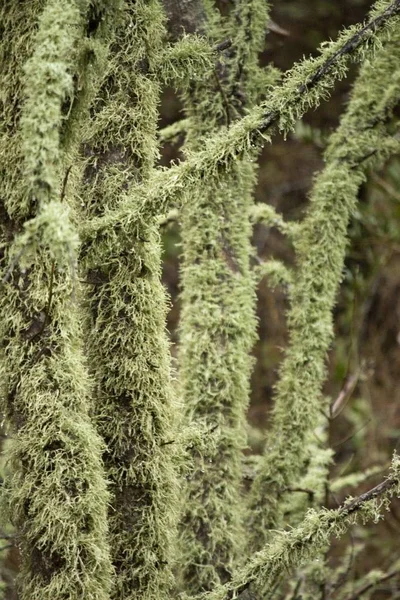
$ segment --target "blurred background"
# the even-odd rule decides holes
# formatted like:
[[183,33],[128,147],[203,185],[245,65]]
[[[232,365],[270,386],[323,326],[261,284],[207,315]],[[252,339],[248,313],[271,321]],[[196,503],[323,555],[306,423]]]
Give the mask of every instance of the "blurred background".
[[[360,493],[380,482],[394,449],[399,448],[400,430],[400,162],[396,157],[380,172],[369,173],[368,181],[360,190],[358,211],[351,222],[350,239],[343,280],[334,313],[336,336],[328,357],[328,376],[324,393],[340,403],[339,414],[329,422],[330,444],[335,453],[331,478],[375,467],[375,473],[357,488],[345,488],[327,500],[331,508],[348,496]],[[301,218],[306,206],[314,174],[323,167],[322,154],[328,136],[336,127],[347,100],[358,67],[353,66],[347,79],[337,84],[331,98],[316,110],[307,114],[294,133],[286,141],[277,136],[261,155],[256,201],[272,204],[288,220]],[[305,55],[313,54],[322,41],[335,38],[341,27],[362,21],[373,2],[364,0],[286,0],[274,3],[270,27],[261,61],[285,70]],[[277,372],[287,340],[285,317],[287,306],[284,293],[278,289],[272,290],[264,279],[258,289],[259,340],[254,349],[254,366],[249,423],[261,431],[267,430]],[[400,503],[394,503],[384,522],[364,528],[358,527],[343,540],[334,543],[330,558],[333,564],[351,547],[365,542],[365,548],[357,555],[355,550],[349,564],[349,577],[353,578],[374,568],[387,569],[395,558],[400,558]],[[164,282],[172,299],[168,322],[174,355],[178,338],[177,327],[180,309],[179,294],[179,227],[173,223],[164,228]],[[259,225],[254,228],[253,243],[260,258],[274,257],[293,265],[293,253],[289,243],[278,231]],[[180,101],[171,89],[164,92],[161,114],[161,128],[182,118]],[[400,597],[400,576],[387,581],[375,590],[370,598],[379,599]],[[166,165],[179,156],[179,143],[164,146],[161,164]],[[254,436],[252,451],[261,451],[263,435]]]

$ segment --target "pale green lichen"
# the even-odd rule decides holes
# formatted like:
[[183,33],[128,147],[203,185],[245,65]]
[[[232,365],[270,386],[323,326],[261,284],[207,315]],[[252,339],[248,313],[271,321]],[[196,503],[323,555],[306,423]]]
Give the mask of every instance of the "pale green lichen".
[[[228,580],[239,555],[239,549],[242,542],[241,455],[246,443],[245,417],[248,401],[251,364],[250,351],[254,339],[255,323],[254,311],[255,295],[249,263],[250,237],[251,227],[242,220],[248,207],[250,180],[243,179],[243,170],[227,181],[222,179],[200,197],[193,196],[192,202],[186,204],[182,217],[182,236],[184,253],[180,359],[180,381],[188,419],[197,423],[206,423],[209,430],[207,437],[210,441],[202,453],[196,453],[196,467],[188,482],[188,498],[184,502],[184,513],[181,524],[184,573],[184,580],[189,589],[210,589],[216,582]],[[198,226],[198,214],[202,215],[202,227]]]
[[188,127],[189,123],[188,119],[182,119],[165,127],[157,132],[158,138],[161,144],[169,142],[172,143],[176,141],[180,136],[184,136]]
[[212,71],[218,58],[218,53],[205,39],[194,35],[185,35],[177,42],[169,46],[160,53],[155,69],[156,73],[159,74],[159,79],[168,84],[173,84],[176,88],[188,87],[193,81],[197,81],[207,78]]
[[[102,444],[90,419],[90,383],[82,350],[82,334],[77,302],[79,290],[72,273],[64,268],[77,246],[77,236],[58,200],[62,182],[61,159],[64,148],[61,132],[69,111],[65,103],[73,94],[73,75],[77,69],[77,56],[74,51],[74,43],[85,28],[86,3],[70,1],[44,2],[5,3],[0,18],[5,34],[0,43],[6,79],[10,84],[2,98],[1,163],[4,191],[2,213],[2,261],[4,268],[20,243],[32,253],[24,266],[17,263],[4,280],[1,301],[1,354],[2,406],[15,440],[8,455],[11,473],[2,499],[17,530],[18,542],[21,552],[20,599],[43,600],[52,598],[107,600],[111,584],[111,564],[107,539],[107,507],[108,497],[101,459]],[[13,246],[13,240],[25,225],[25,230]]]
[[[251,225],[248,219],[255,179],[255,167],[244,160],[229,172],[204,181],[202,185],[185,196],[180,218],[183,254],[179,364],[180,384],[188,423],[204,424],[208,430],[205,446],[201,452],[196,446],[192,449],[193,468],[187,481],[180,532],[182,588],[193,592],[211,590],[216,584],[230,580],[243,543],[242,454],[247,442],[246,419],[252,361],[250,354],[256,331],[255,306],[256,302],[255,285],[249,262]],[[254,35],[253,19],[261,19],[255,8],[262,8],[266,22],[268,6],[262,2],[253,2],[249,9],[246,2],[238,2],[237,11],[246,13],[246,18],[230,30],[229,25],[206,27],[210,40],[222,39],[232,32],[232,46],[207,80],[197,81],[181,94],[188,123],[185,151],[193,156],[201,147],[203,139],[219,129],[225,130],[241,111],[252,105],[251,96],[244,98],[249,85],[247,65],[256,62],[265,35]]]
[[[351,519],[349,504],[338,512],[311,512],[295,530],[280,533],[238,573],[234,573],[243,542],[242,453],[246,438],[245,418],[255,325],[254,311],[256,276],[249,267],[251,222],[260,218],[293,238],[301,267],[293,280],[284,265],[272,261],[265,268],[276,283],[285,282],[294,305],[290,318],[292,341],[278,394],[276,421],[279,435],[266,463],[252,462],[260,471],[253,491],[255,536],[279,520],[282,509],[274,501],[295,480],[315,488],[315,502],[321,497],[330,451],[316,452],[306,474],[304,459],[311,452],[310,433],[314,426],[325,352],[331,338],[331,310],[345,251],[346,225],[365,166],[383,161],[399,144],[388,136],[384,124],[399,93],[398,44],[391,41],[392,57],[379,69],[388,36],[399,23],[400,1],[376,3],[366,28],[353,27],[322,48],[320,57],[300,62],[273,87],[280,73],[257,66],[257,52],[262,49],[268,6],[260,0],[239,1],[228,19],[221,17],[211,1],[204,2],[209,21],[209,41],[191,35],[174,45],[165,45],[163,12],[155,0],[137,2],[69,0],[5,2],[0,10],[0,59],[3,86],[0,91],[0,175],[2,264],[4,271],[1,311],[3,409],[18,439],[9,453],[13,474],[3,497],[19,530],[22,553],[21,599],[157,599],[168,597],[173,581],[177,476],[184,468],[179,456],[183,446],[190,455],[186,472],[188,497],[182,526],[183,581],[189,591],[217,588],[207,598],[234,598],[250,581],[271,593],[285,569],[322,553],[332,532],[341,532]],[[251,162],[263,143],[278,128],[286,134],[307,108],[317,105],[348,68],[348,54],[365,63],[364,74],[372,91],[354,96],[340,131],[326,152],[328,166],[316,185],[312,204],[304,225],[288,224],[269,208],[251,210],[255,170]],[[182,205],[183,261],[182,380],[188,426],[176,435],[176,414],[165,325],[167,303],[161,282],[159,217],[175,205]],[[186,112],[187,161],[168,170],[153,169],[158,153],[156,130],[161,79],[183,89]],[[290,522],[298,524],[308,501],[282,502]],[[84,335],[94,384],[95,411],[91,402],[92,389],[83,354],[81,312],[86,306]],[[79,219],[84,240],[79,267],[86,291],[83,299],[74,264],[80,249],[75,224]],[[107,494],[100,457],[103,452],[111,493],[108,537],[106,513]],[[225,34],[232,39],[232,48],[220,59],[214,46]],[[117,580],[111,590],[110,541]],[[367,518],[378,514],[376,507],[359,509]],[[103,438],[102,442],[92,426],[94,420]],[[233,578],[224,588],[217,584]]]
[[245,158],[254,151],[255,147],[261,147],[270,140],[270,134],[277,128],[287,134],[294,126],[296,121],[310,108],[317,106],[329,93],[336,81],[346,75],[351,60],[361,62],[367,57],[367,50],[371,55],[399,24],[400,1],[380,0],[375,4],[371,19],[363,26],[352,26],[340,33],[337,40],[321,45],[319,56],[301,61],[286,73],[281,83],[270,91],[268,100],[250,110],[248,115],[237,121],[228,129],[214,134],[207,138],[202,149],[190,154],[185,162],[166,170],[155,171],[148,186],[139,192],[135,189],[124,197],[115,210],[108,210],[101,218],[96,218],[82,226],[81,233],[86,238],[95,235],[97,231],[110,230],[122,223],[127,226],[138,218],[157,213],[165,214],[174,203],[181,203],[183,193],[189,196],[189,191],[219,176],[220,171],[231,168],[239,157]]
[[269,285],[273,288],[278,286],[282,286],[288,291],[293,282],[293,275],[290,269],[280,261],[275,259],[269,259],[255,266],[253,270],[254,276],[256,281],[259,281],[266,276]]
[[[284,517],[284,523],[291,527],[299,524],[309,508],[317,508],[325,504],[329,490],[329,470],[333,460],[333,450],[327,447],[327,426],[325,417],[320,415],[320,423],[310,435],[310,441],[308,442],[307,453],[308,459],[304,470],[305,472],[295,485],[294,487],[289,487],[286,491],[288,492],[282,500],[282,513]],[[323,563],[322,559],[319,563]]]
[[[77,3],[65,0],[58,2],[48,2],[39,20],[39,28],[35,40],[33,53],[26,63],[24,69],[24,99],[20,125],[21,145],[24,158],[24,174],[30,202],[35,207],[42,202],[58,199],[59,194],[60,168],[62,148],[60,142],[62,124],[68,114],[66,105],[72,105],[74,88],[73,83],[74,68],[76,61],[75,48],[82,33],[82,15]],[[19,203],[12,212],[26,216],[32,206],[24,206]]]
[[398,456],[394,454],[391,470],[387,479],[381,484],[382,488],[366,497],[362,496],[356,500],[349,498],[347,502],[336,510],[322,509],[318,510],[312,509],[308,511],[302,523],[295,528],[288,531],[275,531],[269,543],[265,545],[263,549],[253,555],[245,566],[237,571],[230,582],[222,586],[218,586],[213,592],[197,595],[198,600],[228,600],[239,597],[245,591],[260,593],[263,598],[267,590],[273,589],[275,582],[280,579],[281,575],[290,572],[298,566],[311,561],[320,554],[322,548],[326,548],[333,536],[340,537],[353,525],[359,520],[365,523],[371,520],[375,522],[382,518],[383,511],[387,510],[390,500],[394,496],[399,496],[400,490],[400,462]]
[[260,223],[269,227],[274,227],[282,233],[290,238],[294,238],[299,230],[299,224],[296,222],[291,222],[285,221],[281,215],[277,213],[274,207],[268,204],[264,204],[258,203],[251,207],[250,216],[251,221],[253,224]]

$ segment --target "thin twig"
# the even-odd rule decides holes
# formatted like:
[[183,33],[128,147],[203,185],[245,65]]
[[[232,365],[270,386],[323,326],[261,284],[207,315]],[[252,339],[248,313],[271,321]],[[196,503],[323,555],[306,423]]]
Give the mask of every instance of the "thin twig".
[[[400,11],[400,0],[395,0],[390,6],[374,19],[363,26],[361,30],[357,32],[319,68],[309,77],[307,81],[301,84],[298,88],[299,99],[305,91],[309,91],[326,75],[327,75],[343,56],[353,53],[356,49],[362,45],[369,34],[376,31],[385,20],[394,15]],[[273,111],[266,116],[258,131],[263,133],[273,125],[278,119],[280,115],[280,111]]]
[[61,189],[60,198],[60,202],[63,202],[65,195],[67,185],[70,172],[72,168],[72,165],[70,165],[66,170],[63,180]]
[[385,192],[391,196],[398,202],[400,202],[400,193],[388,182],[383,179],[383,178],[376,174],[373,174],[372,177],[373,181],[377,183]]
[[336,448],[340,446],[350,440],[358,433],[364,429],[371,422],[372,418],[370,418],[358,428],[351,433],[350,435],[336,443],[331,447]]
[[215,51],[218,52],[222,52],[232,46],[232,40],[228,39],[226,39],[215,46]]
[[315,491],[311,489],[307,488],[295,487],[288,487],[283,490],[283,491],[288,492],[295,492],[304,493],[308,495],[309,497],[310,503],[312,503],[315,495]]
[[345,599],[347,600],[359,600],[360,596],[364,594],[374,587],[396,576],[400,576],[400,570],[396,570],[385,574],[377,581],[371,582],[358,589],[355,593]]
[[343,386],[339,394],[334,402],[331,407],[330,412],[330,418],[333,419],[337,417],[341,413],[345,407],[359,380],[360,375],[360,371],[357,372],[348,377]]
[[365,503],[378,497],[385,493],[398,484],[397,480],[389,477],[379,484],[373,488],[362,494],[354,499],[349,503],[344,503],[338,508],[341,513],[351,514],[355,512],[361,508]]

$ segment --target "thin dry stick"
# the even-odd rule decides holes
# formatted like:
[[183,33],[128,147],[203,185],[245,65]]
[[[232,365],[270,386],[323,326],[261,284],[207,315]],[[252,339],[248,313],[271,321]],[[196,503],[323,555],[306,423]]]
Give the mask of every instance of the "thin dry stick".
[[377,581],[366,584],[362,587],[358,589],[355,593],[348,597],[344,600],[357,600],[363,595],[370,590],[375,587],[390,579],[400,575],[400,570],[395,570],[385,574]]

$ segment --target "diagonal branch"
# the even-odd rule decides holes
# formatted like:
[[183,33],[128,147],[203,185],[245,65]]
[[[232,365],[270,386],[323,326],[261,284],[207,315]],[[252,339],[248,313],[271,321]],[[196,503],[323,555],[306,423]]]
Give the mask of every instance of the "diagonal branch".
[[228,600],[237,599],[245,596],[245,592],[254,585],[260,588],[270,585],[285,571],[304,562],[319,553],[321,549],[332,536],[341,536],[350,526],[356,522],[358,514],[362,514],[364,520],[379,518],[380,509],[386,507],[391,497],[400,493],[400,458],[395,454],[392,464],[392,469],[388,477],[378,485],[351,501],[346,501],[338,508],[334,510],[322,509],[318,511],[310,510],[301,525],[289,531],[277,531],[270,542],[260,552],[256,553],[240,571],[236,573],[231,582],[217,588],[212,592],[198,596],[199,600]]
[[275,87],[271,93],[268,101],[252,109],[248,115],[237,122],[225,132],[211,136],[202,151],[190,156],[186,161],[166,170],[155,170],[152,183],[147,189],[135,188],[127,194],[118,207],[82,226],[81,234],[84,239],[92,238],[100,230],[121,225],[125,226],[142,218],[146,219],[151,214],[166,212],[172,203],[182,201],[181,196],[211,177],[220,169],[228,169],[234,161],[246,154],[251,154],[255,147],[262,146],[276,128],[286,133],[293,128],[295,121],[303,115],[310,107],[317,106],[322,98],[326,97],[336,80],[342,78],[347,71],[350,58],[358,61],[362,60],[367,50],[372,51],[397,23],[400,10],[400,0],[395,0],[389,4],[377,1],[372,12],[372,17],[363,27],[353,26],[343,31],[335,42],[331,42],[320,48],[320,57],[303,60],[287,73],[282,84]]
[[400,569],[395,569],[383,574],[376,580],[375,578],[371,583],[371,581],[359,588],[352,594],[345,599],[347,600],[359,600],[360,597],[365,594],[373,588],[393,578],[400,576]]

